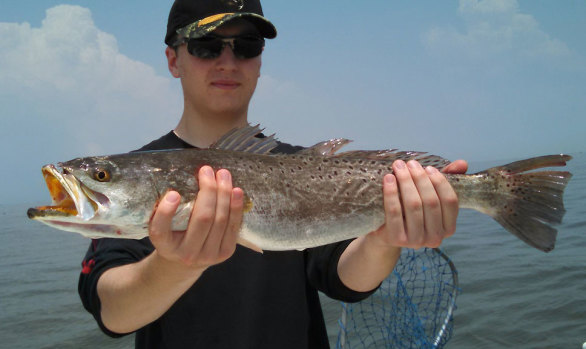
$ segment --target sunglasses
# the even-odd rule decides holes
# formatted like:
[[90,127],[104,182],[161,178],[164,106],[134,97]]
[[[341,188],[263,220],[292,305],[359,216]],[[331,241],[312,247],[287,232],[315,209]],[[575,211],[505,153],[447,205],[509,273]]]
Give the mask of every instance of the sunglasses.
[[225,46],[229,46],[237,59],[248,59],[261,55],[265,42],[264,38],[253,35],[247,35],[232,37],[222,37],[211,34],[200,38],[190,39],[185,38],[180,40],[175,46],[187,42],[187,49],[190,54],[201,59],[213,59],[220,56]]

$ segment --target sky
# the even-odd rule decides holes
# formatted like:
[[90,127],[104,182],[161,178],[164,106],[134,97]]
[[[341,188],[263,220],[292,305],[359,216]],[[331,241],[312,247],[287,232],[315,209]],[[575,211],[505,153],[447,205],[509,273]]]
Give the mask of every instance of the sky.
[[[347,149],[398,149],[425,151],[453,159],[465,159],[469,161],[512,160],[546,154],[583,152],[586,148],[586,2],[582,0],[453,0],[447,1],[344,0],[264,0],[264,14],[278,29],[277,39],[267,41],[259,84],[251,104],[248,121],[260,124],[284,142],[308,146],[327,139],[342,137],[355,140]],[[167,72],[163,40],[171,0],[79,0],[3,0],[0,4],[0,155],[2,159],[0,203],[48,203],[49,197],[40,170],[43,165],[85,156],[121,153],[136,149],[175,127],[183,108],[180,83]]]

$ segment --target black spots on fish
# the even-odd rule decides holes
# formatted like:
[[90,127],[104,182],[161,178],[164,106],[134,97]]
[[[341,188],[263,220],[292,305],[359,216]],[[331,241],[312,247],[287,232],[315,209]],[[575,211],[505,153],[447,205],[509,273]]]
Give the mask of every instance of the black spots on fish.
[[335,177],[336,176],[338,175],[338,171],[334,171],[333,173]]
[[503,209],[504,209],[506,213],[513,216],[517,216],[517,215],[514,210],[513,207],[512,207],[508,205],[504,205]]
[[527,193],[527,191],[522,187],[515,187],[510,190],[510,192],[519,195],[526,195]]

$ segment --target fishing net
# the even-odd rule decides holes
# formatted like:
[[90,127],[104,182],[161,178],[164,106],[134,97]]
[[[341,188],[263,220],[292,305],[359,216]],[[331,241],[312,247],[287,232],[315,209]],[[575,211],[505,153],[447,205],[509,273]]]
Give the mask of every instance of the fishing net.
[[339,330],[336,348],[340,349],[359,348],[417,348],[442,348],[451,339],[453,324],[453,312],[455,308],[455,300],[459,291],[457,272],[454,265],[440,249],[424,249],[419,251],[409,250],[404,251],[394,271],[382,284],[378,291],[366,300],[355,304],[342,303],[342,314],[339,320]]

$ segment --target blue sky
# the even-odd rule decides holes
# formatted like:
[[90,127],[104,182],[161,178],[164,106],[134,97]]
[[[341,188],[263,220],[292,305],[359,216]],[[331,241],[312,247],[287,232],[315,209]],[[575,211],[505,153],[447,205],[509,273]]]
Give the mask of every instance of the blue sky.
[[[337,136],[355,140],[349,148],[377,149],[390,148],[428,151],[448,158],[475,161],[521,158],[552,153],[577,153],[586,149],[586,4],[583,0],[549,1],[542,0],[378,1],[297,1],[264,0],[264,14],[278,27],[278,38],[268,42],[263,58],[262,78],[251,106],[250,122],[259,123],[284,141],[305,146]],[[82,156],[125,152],[135,149],[175,127],[182,109],[180,85],[167,73],[163,41],[170,0],[115,1],[37,1],[3,0],[0,4],[0,139],[2,162],[0,194],[4,203],[47,201],[48,196],[40,171],[42,165]]]

